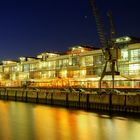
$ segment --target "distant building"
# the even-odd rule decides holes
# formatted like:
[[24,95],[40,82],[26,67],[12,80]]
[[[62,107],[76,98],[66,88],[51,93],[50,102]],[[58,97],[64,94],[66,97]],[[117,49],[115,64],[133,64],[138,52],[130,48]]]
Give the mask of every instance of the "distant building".
[[[94,88],[98,88],[99,81],[103,68],[105,60],[101,49],[83,45],[78,45],[80,46],[75,46],[71,48],[66,52],[61,54],[59,53],[44,52],[40,54],[35,58],[31,57],[20,57],[18,61],[3,61],[0,67],[0,86],[7,86],[12,87],[28,85],[27,86],[51,87],[57,88],[60,87],[75,87]],[[120,51],[120,57],[118,61],[118,66],[120,74],[115,76],[115,88],[140,88],[140,38],[127,37],[122,37],[115,39],[115,43],[119,45]],[[102,86],[107,88],[112,86],[112,79],[110,75],[108,75],[103,78]]]

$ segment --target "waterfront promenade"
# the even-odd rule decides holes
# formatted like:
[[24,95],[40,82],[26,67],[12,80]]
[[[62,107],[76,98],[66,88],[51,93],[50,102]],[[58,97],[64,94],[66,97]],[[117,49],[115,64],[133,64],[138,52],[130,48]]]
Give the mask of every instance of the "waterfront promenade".
[[74,90],[76,91],[71,91],[64,89],[47,89],[27,88],[0,88],[0,99],[7,100],[12,100],[17,101],[28,102],[44,104],[59,106],[63,106],[69,108],[77,108],[89,110],[100,110],[124,112],[140,113],[140,94],[131,93],[127,93],[115,94],[98,94],[95,90],[93,91],[83,91],[85,92]]

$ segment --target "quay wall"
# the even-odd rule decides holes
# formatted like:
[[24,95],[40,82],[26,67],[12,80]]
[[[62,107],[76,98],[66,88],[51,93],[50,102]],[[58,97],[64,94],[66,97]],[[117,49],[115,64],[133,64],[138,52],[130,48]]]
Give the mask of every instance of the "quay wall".
[[94,109],[101,110],[113,111],[126,112],[131,112],[140,113],[140,94],[131,94],[133,95],[127,94],[96,94],[91,92],[89,93],[72,92],[60,91],[47,90],[43,89],[42,90],[30,89],[26,89],[18,88],[20,89],[12,88],[1,88],[0,91],[0,99],[7,100],[12,100],[16,101],[29,102],[52,105],[58,106],[62,106],[70,108],[78,108],[90,110],[96,110]]

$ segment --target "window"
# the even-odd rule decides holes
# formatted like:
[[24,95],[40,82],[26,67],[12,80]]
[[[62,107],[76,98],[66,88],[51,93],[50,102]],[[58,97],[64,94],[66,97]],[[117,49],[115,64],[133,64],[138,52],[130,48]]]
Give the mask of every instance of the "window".
[[104,63],[104,59],[105,60],[103,55],[97,55],[99,56],[94,56],[93,59],[93,64],[95,65],[99,64],[103,64]]
[[85,62],[86,66],[92,66],[93,64],[93,56],[86,56],[85,58]]
[[30,65],[28,64],[24,64],[23,66],[23,70],[24,72],[28,72],[29,71]]
[[37,64],[30,64],[30,71],[34,71],[37,70],[38,66]]
[[72,64],[73,66],[78,65],[78,58],[77,57],[73,57],[72,60]]
[[130,65],[129,66],[129,74],[132,75],[138,75],[140,72],[140,64],[132,64]]
[[121,54],[121,59],[124,60],[128,60],[128,50],[126,49],[122,49]]
[[140,59],[140,49],[134,49],[136,50],[131,50],[130,53],[131,56],[130,59],[132,62],[137,61],[139,61]]

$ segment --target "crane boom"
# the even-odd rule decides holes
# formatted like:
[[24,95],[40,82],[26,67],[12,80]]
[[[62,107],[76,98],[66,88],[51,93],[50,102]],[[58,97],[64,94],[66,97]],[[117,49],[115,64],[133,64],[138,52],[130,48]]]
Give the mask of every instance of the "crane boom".
[[105,58],[106,59],[110,59],[110,52],[108,47],[108,43],[106,38],[103,26],[101,19],[99,15],[99,12],[97,8],[95,0],[89,0],[92,10],[93,14],[95,18],[97,32],[99,39],[103,54],[104,54]]
[[116,36],[116,32],[115,27],[113,21],[112,13],[113,12],[109,11],[108,10],[107,15],[109,19],[110,29],[109,38],[108,38],[110,46],[114,45],[113,44],[113,40]]
[[[112,82],[113,80],[112,87],[114,91],[114,76],[115,74],[119,74],[119,72],[117,71],[115,71],[115,65],[117,66],[118,53],[118,49],[115,45],[114,47],[113,39],[115,35],[115,30],[112,18],[112,15],[109,11],[108,15],[110,24],[110,37],[108,40],[107,37],[106,38],[105,34],[101,20],[96,4],[95,0],[89,0],[90,4],[91,5],[93,14],[95,18],[96,26],[97,31],[101,47],[103,54],[105,58],[105,63],[103,71],[102,71],[99,83],[99,87],[101,90],[101,84],[103,79],[105,75],[112,75]],[[109,64],[110,62],[111,70],[107,72],[106,70],[107,68],[108,62]]]

